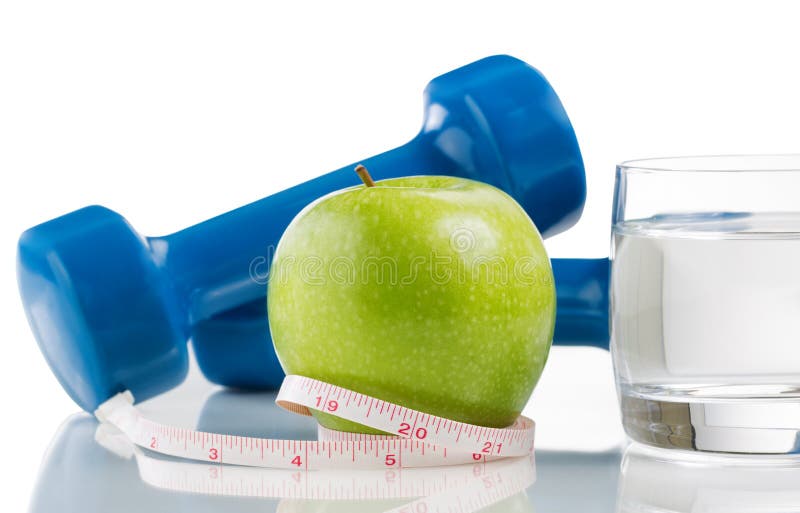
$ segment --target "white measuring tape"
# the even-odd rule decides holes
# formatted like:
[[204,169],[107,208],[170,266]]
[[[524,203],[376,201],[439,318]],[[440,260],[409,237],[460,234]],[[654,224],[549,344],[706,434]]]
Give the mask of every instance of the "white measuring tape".
[[324,469],[316,471],[307,471],[202,463],[159,458],[134,446],[124,435],[108,424],[98,426],[95,438],[102,446],[123,457],[135,459],[141,480],[158,489],[207,495],[241,497],[276,498],[290,500],[341,500],[378,501],[419,498],[410,504],[391,510],[400,513],[433,512],[464,513],[476,511],[522,492],[535,481],[535,468],[531,455],[463,465],[379,470],[349,469]]
[[[323,499],[394,498],[428,496],[412,503],[429,511],[474,511],[522,491],[534,481],[535,474],[531,460],[534,437],[534,421],[522,416],[508,428],[489,428],[458,422],[417,411],[310,378],[287,376],[276,398],[276,404],[289,411],[307,416],[315,409],[394,435],[372,435],[340,432],[319,427],[319,441],[246,437],[203,432],[165,425],[145,418],[135,406],[131,392],[121,393],[102,404],[94,414],[102,423],[96,436],[101,443],[119,454],[135,456],[142,479],[153,486],[170,490],[219,495]],[[202,461],[207,465],[155,458],[149,455],[153,452],[190,460]],[[472,462],[452,470],[413,468],[457,465]],[[384,469],[378,475],[368,469]],[[124,443],[144,447],[144,451]],[[120,432],[127,442],[119,441]]]
[[320,427],[320,441],[257,438],[201,432],[161,424],[145,418],[133,405],[133,396],[128,392],[118,394],[101,405],[94,413],[98,420],[115,426],[135,444],[155,452],[192,460],[248,466],[307,470],[327,468],[396,468],[449,465],[531,454],[534,442],[534,421],[522,416],[511,426],[504,428],[488,428],[450,420],[417,411],[310,378],[290,375],[286,377],[276,399],[278,405],[292,412],[308,416],[313,408],[396,436],[371,435],[337,432]]

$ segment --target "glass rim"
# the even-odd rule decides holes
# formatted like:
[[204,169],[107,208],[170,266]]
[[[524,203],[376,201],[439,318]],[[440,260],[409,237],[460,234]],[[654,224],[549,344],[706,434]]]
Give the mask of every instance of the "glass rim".
[[616,166],[617,170],[626,173],[687,173],[758,173],[781,172],[800,172],[800,153],[788,153],[786,154],[729,154],[707,155],[692,155],[648,158],[629,160],[621,162]]

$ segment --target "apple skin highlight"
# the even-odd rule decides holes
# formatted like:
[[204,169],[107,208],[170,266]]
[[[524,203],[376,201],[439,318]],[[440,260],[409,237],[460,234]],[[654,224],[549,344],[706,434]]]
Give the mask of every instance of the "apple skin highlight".
[[[268,316],[276,352],[286,373],[307,376],[449,419],[490,427],[504,427],[512,424],[529,399],[546,362],[553,335],[556,299],[552,270],[538,230],[523,209],[509,195],[487,184],[459,178],[436,176],[415,176],[377,182],[374,186],[359,186],[324,196],[304,209],[290,224],[275,251],[268,289]],[[371,429],[316,411],[312,412],[323,426],[338,430],[370,433]]]

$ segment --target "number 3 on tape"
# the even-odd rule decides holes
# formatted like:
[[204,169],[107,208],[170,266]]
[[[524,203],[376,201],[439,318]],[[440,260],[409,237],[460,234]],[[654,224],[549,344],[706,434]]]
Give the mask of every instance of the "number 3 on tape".
[[137,445],[162,454],[202,461],[261,467],[299,469],[342,468],[394,468],[448,465],[507,457],[528,455],[533,449],[534,422],[521,415],[513,425],[506,428],[489,428],[459,422],[420,412],[333,385],[309,378],[291,375],[286,377],[276,399],[277,404],[288,411],[310,416],[312,408],[392,435],[372,435],[334,431],[319,426],[319,441],[291,440],[245,437],[208,433],[167,426],[145,418],[133,405],[133,396],[128,392],[118,394],[101,405],[94,414],[98,419],[119,429]]

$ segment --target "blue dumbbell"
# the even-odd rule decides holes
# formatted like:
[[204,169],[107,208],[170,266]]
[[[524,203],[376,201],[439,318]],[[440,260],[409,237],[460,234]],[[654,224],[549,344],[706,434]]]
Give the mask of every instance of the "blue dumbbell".
[[[191,337],[200,367],[211,381],[233,387],[274,388],[284,377],[271,345],[266,315],[264,274],[269,265],[269,248],[275,245],[291,219],[309,202],[326,193],[359,183],[351,165],[166,237],[150,238],[139,236],[120,214],[99,206],[86,207],[29,229],[20,237],[18,257],[18,279],[27,317],[46,360],[69,395],[87,412],[120,390],[128,389],[141,401],[171,388],[183,380],[187,367],[187,340]],[[524,62],[508,56],[492,56],[442,75],[430,82],[425,91],[426,110],[422,130],[410,143],[362,161],[377,179],[419,174],[445,174],[485,181],[507,191],[526,209],[545,237],[569,228],[581,215],[585,197],[584,169],[574,132],[559,99],[542,75]],[[607,280],[607,261],[577,261],[555,272],[566,321],[557,321],[563,342],[606,344],[605,294],[592,295],[592,280]]]

